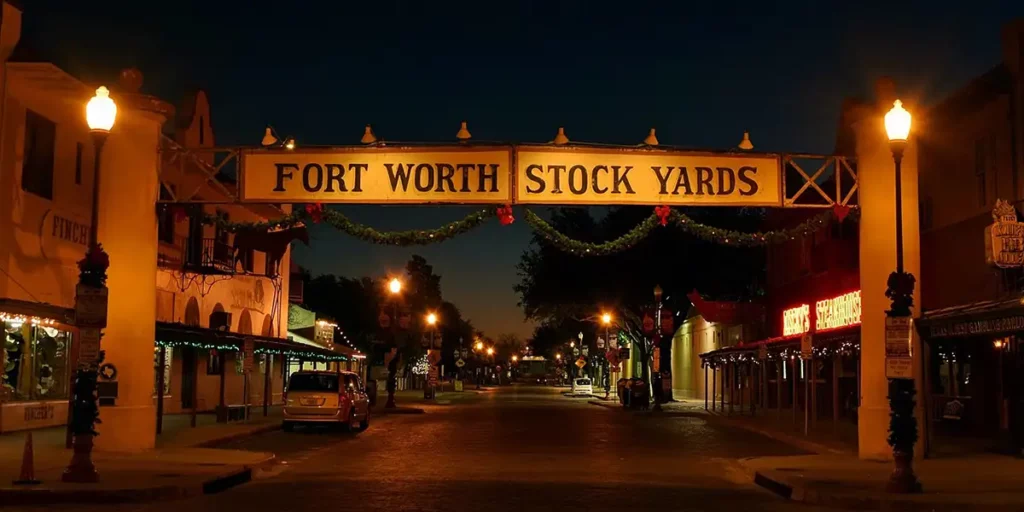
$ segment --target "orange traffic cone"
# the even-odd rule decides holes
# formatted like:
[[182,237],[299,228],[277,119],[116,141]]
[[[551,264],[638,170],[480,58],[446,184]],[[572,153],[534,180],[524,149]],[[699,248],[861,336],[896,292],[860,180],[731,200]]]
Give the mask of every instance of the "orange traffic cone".
[[33,448],[32,433],[28,431],[23,453],[23,458],[21,468],[20,477],[12,482],[15,485],[34,485],[42,483],[35,479],[34,470],[34,459]]

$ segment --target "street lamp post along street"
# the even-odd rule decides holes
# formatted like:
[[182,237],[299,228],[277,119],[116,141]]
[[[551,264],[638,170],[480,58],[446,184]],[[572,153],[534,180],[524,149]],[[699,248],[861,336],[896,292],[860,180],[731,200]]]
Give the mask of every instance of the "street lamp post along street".
[[656,285],[653,291],[656,307],[656,311],[654,339],[654,346],[658,348],[659,366],[659,371],[653,373],[654,396],[655,400],[653,411],[662,411],[662,402],[663,388],[661,367],[662,365],[661,357],[665,350],[660,350],[661,336],[661,325],[662,303],[663,290],[660,285]]
[[[606,312],[601,315],[601,322],[605,328],[605,346],[607,351],[611,350],[610,328],[612,321],[612,315]],[[610,363],[606,357],[604,358],[605,378],[605,398],[608,399],[610,395],[611,376],[610,373]]]
[[[82,300],[81,293],[106,295],[106,271],[109,261],[98,242],[99,191],[101,176],[101,160],[102,150],[116,119],[117,109],[115,102],[110,98],[108,88],[100,86],[85,107],[86,119],[94,145],[94,176],[90,217],[89,246],[84,259],[79,263],[80,279],[76,292],[76,312]],[[84,344],[80,342],[78,368],[75,373],[71,404],[69,411],[69,432],[73,446],[73,457],[62,475],[62,482],[89,483],[98,481],[98,474],[91,459],[96,422],[100,419],[96,395],[98,367],[103,358],[103,351],[98,351],[98,360],[84,361]],[[80,324],[80,332],[89,332],[89,336],[96,343],[102,339],[102,328],[106,323],[106,312],[104,303],[102,314],[102,321],[88,326]],[[84,322],[84,318],[78,317],[77,321]]]
[[393,316],[392,314],[391,325],[392,342],[397,352],[387,366],[388,374],[386,386],[388,397],[384,408],[395,408],[395,394],[397,387],[397,369],[401,352],[398,348],[398,328],[399,330],[398,305],[399,296],[403,287],[401,280],[396,277],[389,280],[388,284],[388,288],[391,298]]
[[[907,146],[911,124],[911,115],[903,106],[898,98],[884,118],[884,123],[894,161],[895,187],[896,269],[888,278],[886,296],[893,302],[887,314],[889,318],[907,318],[912,316],[913,296],[915,277],[904,270],[903,238],[902,185],[901,170],[904,153]],[[893,447],[894,468],[886,487],[889,492],[902,493],[921,493],[922,487],[913,470],[913,450],[918,437],[916,419],[914,415],[916,389],[913,378],[890,378],[889,383],[890,423],[889,444]]]

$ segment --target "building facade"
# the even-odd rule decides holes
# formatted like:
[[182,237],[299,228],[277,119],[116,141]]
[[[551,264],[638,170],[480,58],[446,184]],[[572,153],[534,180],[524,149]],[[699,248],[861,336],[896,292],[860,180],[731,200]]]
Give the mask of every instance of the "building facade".
[[996,450],[1019,454],[1024,446],[1024,323],[1021,230],[1017,223],[1024,193],[1021,172],[1024,161],[1024,75],[1024,19],[1003,28],[1001,62],[927,110],[920,133],[922,251],[927,255],[922,261],[922,307],[925,312],[919,328],[924,339],[923,370],[926,380],[926,409],[929,425],[928,447],[931,453]]

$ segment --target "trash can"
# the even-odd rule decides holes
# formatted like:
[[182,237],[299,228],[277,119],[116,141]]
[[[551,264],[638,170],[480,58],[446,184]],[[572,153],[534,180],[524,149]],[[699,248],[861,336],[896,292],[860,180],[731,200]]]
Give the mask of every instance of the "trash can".
[[647,388],[647,383],[641,379],[637,379],[632,383],[631,390],[630,404],[632,408],[646,410],[649,406],[649,400]]
[[626,396],[626,392],[628,380],[624,378],[620,378],[616,384],[616,392],[618,400],[621,405],[625,405]]

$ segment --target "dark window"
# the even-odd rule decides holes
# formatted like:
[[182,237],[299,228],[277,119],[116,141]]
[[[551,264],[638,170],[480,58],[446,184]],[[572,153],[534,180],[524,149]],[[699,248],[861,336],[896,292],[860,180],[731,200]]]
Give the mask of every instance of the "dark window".
[[248,273],[253,273],[255,252],[252,248],[241,251],[241,257],[240,257],[243,270]]
[[199,145],[203,145],[205,141],[205,136],[204,117],[200,116],[199,121]]
[[216,353],[210,352],[207,361],[207,375],[219,375],[223,368],[223,353],[218,352]]
[[[170,244],[174,244],[175,224],[174,215],[170,208],[164,208],[159,212],[158,225],[158,241]],[[159,196],[161,200],[171,200],[173,196],[166,185],[161,184]]]
[[298,373],[291,376],[288,387],[289,392],[307,391],[316,392],[337,392],[339,389],[339,382],[338,375],[334,374],[324,374]]
[[56,126],[54,122],[31,110],[26,110],[24,146],[24,156],[22,172],[22,188],[26,191],[47,199],[53,199],[54,146]]
[[922,230],[928,230],[932,228],[933,222],[933,204],[930,197],[922,197],[919,205],[920,211],[920,222]]
[[82,182],[82,167],[83,151],[84,145],[79,141],[76,145],[75,170],[75,184],[79,186]]

